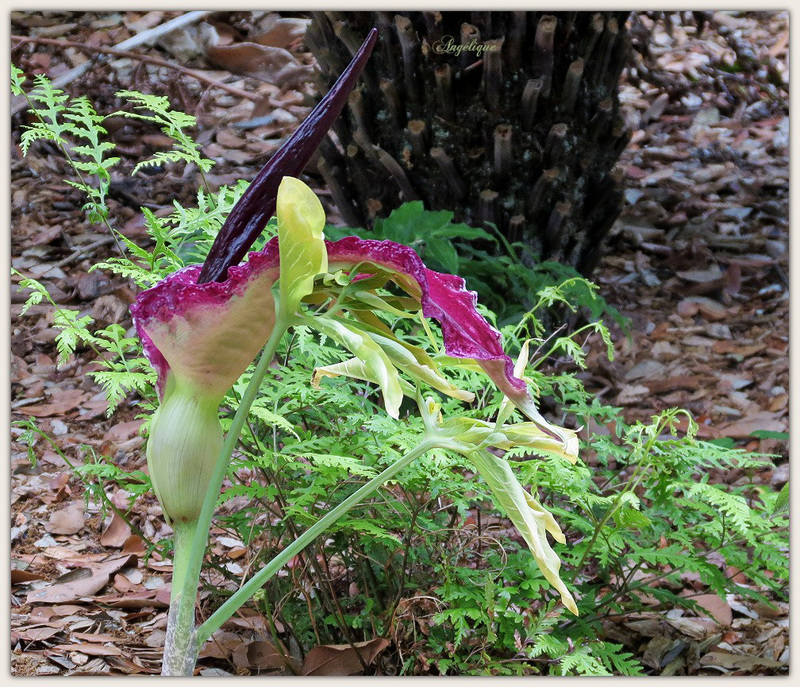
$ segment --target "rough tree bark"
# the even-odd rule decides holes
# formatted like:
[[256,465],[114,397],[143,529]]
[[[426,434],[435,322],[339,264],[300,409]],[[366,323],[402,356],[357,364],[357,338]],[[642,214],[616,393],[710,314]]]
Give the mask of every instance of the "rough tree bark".
[[421,199],[427,209],[448,209],[456,212],[456,219],[475,226],[492,221],[512,241],[525,241],[542,260],[550,259],[569,264],[588,276],[602,254],[604,238],[618,215],[621,203],[620,175],[614,166],[629,137],[619,113],[618,82],[629,48],[624,26],[628,12],[402,12],[316,12],[305,39],[320,65],[320,90],[324,94],[372,26],[379,27],[380,38],[360,86],[351,96],[347,109],[334,128],[339,143],[327,140],[320,152],[319,167],[344,220],[353,226],[367,226],[407,200]]

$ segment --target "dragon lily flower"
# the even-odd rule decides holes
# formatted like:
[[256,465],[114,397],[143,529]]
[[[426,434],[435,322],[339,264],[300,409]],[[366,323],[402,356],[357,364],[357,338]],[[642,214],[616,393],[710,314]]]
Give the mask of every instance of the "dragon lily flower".
[[[397,418],[404,390],[397,368],[445,393],[467,401],[473,395],[458,389],[439,374],[436,364],[423,350],[399,340],[375,315],[353,312],[354,319],[301,315],[300,301],[325,300],[332,283],[354,288],[357,304],[381,303],[392,310],[373,288],[392,281],[406,292],[423,316],[440,322],[446,355],[476,362],[515,406],[533,422],[508,428],[508,440],[576,460],[578,443],[573,431],[552,425],[540,415],[520,371],[502,349],[501,335],[476,310],[476,294],[466,289],[463,278],[428,270],[412,248],[392,242],[348,237],[332,243],[323,239],[324,211],[314,192],[292,175],[297,175],[342,107],[376,40],[373,31],[346,71],[304,123],[259,174],[228,217],[204,264],[185,267],[139,295],[130,310],[146,356],[156,370],[160,405],[151,422],[147,454],[152,483],[167,519],[186,524],[197,520],[223,442],[218,409],[225,394],[263,348],[277,326],[301,322],[320,330],[352,352],[355,359],[317,370],[315,376],[344,374],[379,383],[388,412]],[[546,544],[544,530],[561,537],[554,519],[519,486],[519,493],[501,504],[516,509],[511,518],[525,529],[526,540],[551,581],[556,580],[569,607],[575,607],[557,576],[557,557]],[[511,469],[496,467],[493,456],[485,452],[471,456],[496,493],[502,493]],[[275,209],[279,234],[239,264]],[[494,431],[474,424],[464,434]]]
[[[305,184],[292,177],[284,177],[277,196],[278,234],[260,251],[251,253],[245,263],[231,267],[226,281],[198,284],[201,265],[185,267],[139,295],[131,310],[146,355],[158,373],[157,389],[161,403],[152,424],[148,452],[152,480],[168,518],[191,519],[205,489],[207,473],[212,470],[222,438],[216,411],[223,397],[257,355],[271,335],[276,319],[276,301],[271,290],[290,258],[280,252],[281,234],[311,237],[302,245],[309,246],[317,236],[324,249],[309,272],[312,278],[319,273],[358,270],[362,273],[382,272],[418,302],[424,315],[440,322],[447,356],[475,360],[504,394],[550,437],[548,446],[572,457],[577,453],[577,440],[571,431],[548,424],[538,412],[525,382],[515,374],[513,361],[503,352],[500,334],[476,311],[476,293],[467,290],[463,278],[427,269],[413,249],[393,242],[348,237],[335,242],[321,241],[325,215],[317,198]],[[377,351],[388,349],[393,340],[385,339],[383,349],[379,349],[375,339],[332,318],[318,317],[302,320],[337,340],[373,369],[365,378],[375,381],[392,366],[409,369],[413,363],[398,358],[408,348],[395,351],[394,360],[382,365]],[[431,369],[430,376],[442,391],[460,398],[459,392]],[[394,416],[401,400],[386,394],[387,407]],[[314,284],[306,284],[302,294],[309,295]],[[385,393],[390,385],[381,384]]]
[[[280,261],[274,244],[242,266],[237,266],[276,209],[282,177],[300,173],[343,108],[378,38],[374,28],[341,76],[305,120],[262,169],[229,214],[202,266],[191,266],[177,272],[137,297],[130,310],[146,356],[157,372],[156,390],[161,404],[153,416],[147,449],[148,467],[156,494],[167,519],[190,523],[198,518],[223,440],[217,409],[224,395],[269,338],[275,322],[275,307],[270,288],[280,274]],[[301,231],[315,222],[302,214],[310,209],[292,202],[291,190],[280,216],[288,220],[287,230]],[[316,220],[325,220],[319,205]],[[317,265],[324,272],[324,260]],[[311,214],[318,209],[311,203]],[[251,320],[253,312],[260,316]]]

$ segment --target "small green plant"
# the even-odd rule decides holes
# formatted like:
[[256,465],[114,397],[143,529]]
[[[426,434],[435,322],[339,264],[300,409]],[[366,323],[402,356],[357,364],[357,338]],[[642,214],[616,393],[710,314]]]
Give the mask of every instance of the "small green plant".
[[[300,321],[270,344],[280,366],[251,365],[224,391],[218,418],[223,434],[241,428],[220,474],[233,482],[219,502],[245,496],[249,505],[219,516],[217,523],[250,548],[248,569],[268,571],[293,558],[289,576],[249,576],[247,589],[260,588],[252,602],[269,618],[274,645],[289,659],[317,644],[359,642],[381,636],[393,639],[400,672],[487,675],[638,675],[644,672],[628,648],[607,639],[603,622],[645,609],[696,608],[691,598],[682,595],[681,573],[695,572],[706,590],[722,595],[733,593],[769,602],[785,596],[788,577],[786,494],[749,486],[730,488],[707,483],[708,469],[759,467],[763,457],[697,440],[692,433],[678,440],[674,426],[682,411],[668,410],[645,424],[627,424],[618,409],[600,403],[571,372],[553,373],[546,364],[556,354],[583,366],[582,339],[594,332],[613,350],[607,329],[597,320],[570,335],[545,338],[540,315],[555,303],[575,308],[576,292],[590,313],[610,313],[590,283],[575,277],[538,286],[528,294],[531,308],[501,327],[506,345],[522,352],[516,371],[539,396],[553,397],[571,426],[586,426],[590,420],[610,428],[610,434],[586,436],[577,466],[556,450],[532,450],[516,413],[476,364],[446,356],[444,331],[409,308],[409,299],[379,274],[357,280],[335,271],[317,279]],[[176,207],[168,218],[145,213],[151,244],[148,248],[120,239],[127,253],[98,264],[148,289],[183,268],[203,262],[231,210],[244,195],[245,183],[212,195],[200,190],[196,208]],[[155,374],[146,364],[140,341],[116,326],[96,330],[90,319],[54,303],[41,284],[24,276],[19,287],[31,290],[27,305],[48,300],[53,307],[61,362],[85,345],[104,362],[95,379],[108,391],[111,409],[134,392],[148,406],[156,406]],[[527,550],[528,541],[502,525],[508,499],[496,485],[501,464],[512,467],[536,504],[544,502],[560,522],[565,544],[546,545],[562,561],[560,574],[576,599],[578,617],[567,615],[554,585]],[[490,241],[489,233],[452,224],[450,213],[428,213],[412,204],[386,220],[379,238],[402,239],[424,252],[413,227],[427,227],[438,240],[458,236]],[[116,480],[136,496],[151,486],[143,472],[127,475],[99,456],[74,467],[90,493],[102,499],[102,480]],[[391,369],[415,370],[416,379],[474,396],[470,403],[421,385],[436,401],[430,404]],[[487,273],[501,274],[511,262],[466,250],[456,255],[458,269],[469,272],[482,259]],[[245,595],[216,586],[203,615],[223,618]],[[424,460],[412,460],[426,430],[450,430],[448,449],[431,447]],[[47,116],[40,121],[54,122],[70,105],[41,82]],[[463,439],[469,435],[473,449],[498,444],[505,459],[465,457]],[[435,248],[425,255],[441,269],[453,264],[450,250]],[[394,474],[390,488],[367,489],[402,460],[403,470]],[[255,247],[262,250],[281,228],[273,221]],[[726,570],[731,565],[748,577],[752,586],[735,584]],[[325,308],[349,318],[318,325]],[[108,211],[91,206],[89,217],[110,220]],[[238,587],[242,581],[219,564],[216,569]],[[446,384],[425,370],[447,369]],[[170,116],[161,102],[164,117],[188,127],[189,120]],[[42,433],[27,420],[29,442]],[[86,193],[104,208],[105,197]],[[183,140],[182,153],[197,151]],[[362,355],[373,368],[358,365]]]
[[[91,222],[106,222],[108,217],[108,209],[105,203],[111,179],[110,169],[119,162],[119,157],[107,157],[107,153],[114,148],[114,144],[100,139],[108,132],[100,125],[104,117],[98,115],[86,97],[79,97],[72,100],[59,89],[54,89],[49,79],[43,75],[36,75],[33,89],[28,93],[23,88],[24,74],[12,64],[11,72],[12,92],[16,95],[25,95],[36,118],[22,134],[20,140],[22,150],[26,155],[31,144],[38,140],[52,141],[69,160],[79,179],[65,181],[82,191],[89,199],[84,207]],[[95,175],[99,182],[96,188],[85,178],[84,174]]]
[[160,125],[163,132],[175,141],[174,150],[158,152],[153,158],[141,161],[134,169],[134,173],[145,166],[177,161],[195,164],[204,173],[215,163],[201,155],[199,147],[185,131],[195,124],[195,117],[170,109],[167,98],[131,91],[120,91],[117,96],[128,100],[138,112],[121,111],[100,116],[85,96],[71,98],[61,90],[53,87],[50,79],[41,74],[34,76],[34,86],[29,92],[23,88],[26,78],[22,70],[11,64],[11,89],[13,94],[24,96],[28,101],[34,121],[25,126],[20,138],[22,153],[27,154],[31,144],[40,139],[53,142],[69,161],[79,180],[64,180],[84,193],[88,200],[84,206],[89,220],[94,223],[104,223],[115,236],[124,240],[110,225],[106,202],[111,180],[111,169],[120,162],[120,157],[107,155],[115,146],[111,141],[103,140],[108,132],[101,124],[106,117],[115,115],[149,121]]
[[105,369],[87,372],[89,376],[99,384],[106,393],[108,403],[107,415],[111,416],[119,404],[132,392],[137,392],[145,398],[153,398],[151,391],[156,377],[142,353],[140,344],[137,339],[126,336],[125,329],[116,323],[92,332],[93,319],[88,315],[81,315],[79,311],[63,307],[55,303],[44,285],[35,279],[21,275],[17,270],[12,269],[12,274],[19,276],[18,289],[30,291],[21,311],[21,317],[34,305],[46,300],[53,308],[53,325],[60,330],[55,340],[58,355],[57,364],[64,364],[72,357],[78,347],[87,347],[95,353],[97,362]]

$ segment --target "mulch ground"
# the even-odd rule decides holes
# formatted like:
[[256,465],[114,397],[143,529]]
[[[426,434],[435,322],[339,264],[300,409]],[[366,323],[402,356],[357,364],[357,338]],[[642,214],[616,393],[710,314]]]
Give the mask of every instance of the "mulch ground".
[[[788,432],[788,12],[723,13],[715,12],[702,28],[673,16],[639,16],[629,29],[638,51],[620,94],[633,137],[620,162],[626,173],[626,208],[613,230],[611,249],[594,276],[605,298],[631,320],[631,337],[617,332],[617,358],[609,363],[599,342],[591,340],[585,383],[606,401],[623,407],[629,419],[643,419],[673,405],[689,409],[699,424],[701,437],[728,441],[775,457],[754,479],[778,489],[788,480],[788,447],[781,433]],[[158,673],[171,566],[154,555],[143,564],[144,541],[169,534],[155,500],[138,499],[134,532],[116,516],[102,520],[96,499],[85,506],[83,488],[66,463],[92,460],[86,446],[128,470],[141,469],[144,458],[135,405],[125,403],[110,421],[102,391],[85,375],[95,366],[88,351],[57,367],[51,307],[41,304],[19,317],[26,294],[16,293],[11,279],[12,420],[34,418],[56,445],[38,441],[34,466],[16,428],[11,428],[12,670],[14,675]],[[217,13],[136,48],[143,55],[194,70],[193,76],[156,63],[79,48],[111,48],[178,15],[173,13],[14,12],[11,33],[37,41],[12,42],[12,61],[29,74],[46,73],[56,79],[90,60],[91,68],[63,88],[73,94],[85,93],[101,112],[118,108],[114,93],[124,87],[167,95],[198,118],[198,140],[207,156],[218,162],[207,178],[213,187],[252,177],[309,110],[313,61],[302,42],[306,20],[267,13]],[[72,175],[64,158],[44,143],[23,158],[17,144],[24,115],[14,115],[11,168],[12,267],[45,283],[56,302],[90,315],[101,325],[116,322],[130,328],[129,306],[136,293],[129,283],[87,269],[114,248],[106,232],[83,219],[81,195],[62,180]],[[721,635],[681,665],[684,674],[776,674],[788,670],[788,607],[762,607],[731,598],[707,602]],[[191,205],[197,185],[196,170],[160,170],[131,179],[124,175],[139,160],[168,145],[163,135],[114,119],[108,123],[123,160],[123,174],[115,178],[109,203],[115,222],[131,240],[146,240],[139,207],[169,213],[173,199]],[[673,614],[669,628],[655,615],[615,629],[626,642],[636,633],[644,663],[663,674],[663,657],[679,643],[696,646],[715,634],[699,619]],[[200,661],[203,670],[247,674],[260,669],[248,648],[259,638],[256,619],[243,617],[228,626],[241,639]],[[714,477],[730,484],[754,477],[735,471]],[[312,166],[308,179],[325,199],[329,194]],[[220,555],[231,555],[232,544],[223,538],[214,545]],[[109,498],[124,509],[125,493],[116,489]]]

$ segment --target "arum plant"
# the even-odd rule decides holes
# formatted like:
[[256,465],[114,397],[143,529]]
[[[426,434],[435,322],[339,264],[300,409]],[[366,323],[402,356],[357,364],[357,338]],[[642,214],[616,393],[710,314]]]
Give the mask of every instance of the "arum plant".
[[[546,540],[546,531],[561,542],[564,538],[551,515],[518,483],[508,463],[488,450],[523,446],[577,460],[577,438],[572,431],[552,425],[540,415],[521,373],[528,356],[516,366],[503,350],[500,334],[476,311],[476,295],[466,289],[462,278],[428,270],[412,249],[389,241],[364,240],[352,236],[332,243],[324,239],[325,212],[313,192],[296,177],[343,106],[376,41],[374,30],[334,87],[289,141],[265,166],[231,212],[204,265],[190,265],[138,295],[131,312],[146,355],[156,371],[159,406],[151,421],[146,457],[155,492],[174,531],[173,579],[162,671],[164,675],[192,675],[201,644],[287,562],[346,512],[431,449],[451,450],[466,457],[485,479],[498,501],[521,532],[541,569],[573,614],[578,609],[558,575],[560,561]],[[351,353],[353,358],[309,372],[311,384],[319,385],[322,377],[344,375],[378,384],[388,413],[398,419],[404,395],[416,400],[427,427],[418,445],[331,510],[262,568],[201,625],[195,628],[195,607],[200,573],[214,509],[242,428],[278,346],[288,329],[303,324],[326,335]],[[403,340],[375,314],[381,311],[437,320],[442,328],[446,360],[480,366],[508,399],[494,424],[463,417],[443,419],[435,400],[422,398],[421,384],[466,402],[473,399],[444,376],[440,358]],[[227,434],[223,435],[218,413],[225,394],[262,351]],[[274,211],[277,217],[277,236],[239,264]],[[515,406],[530,422],[507,424]],[[381,288],[391,283],[404,292],[402,297]]]

